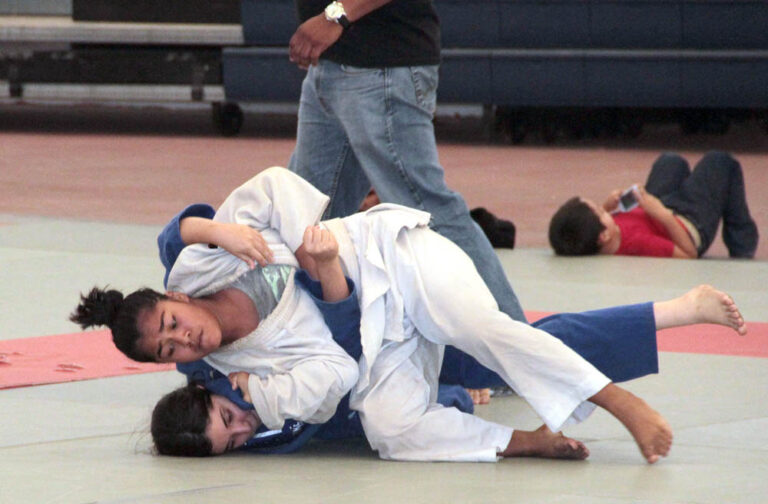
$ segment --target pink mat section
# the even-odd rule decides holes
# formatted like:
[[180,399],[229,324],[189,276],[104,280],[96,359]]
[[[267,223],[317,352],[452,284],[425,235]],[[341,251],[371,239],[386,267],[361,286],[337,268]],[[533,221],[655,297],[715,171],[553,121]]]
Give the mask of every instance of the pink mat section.
[[[114,347],[108,330],[0,341],[0,389],[84,380],[97,378],[173,370],[174,364],[135,363],[124,356]],[[745,337],[740,337],[733,331],[724,327],[712,325],[698,325],[664,330],[658,333],[658,351],[768,358],[768,323],[748,323],[749,334]],[[530,311],[526,313],[530,320],[537,320],[552,313]]]
[[172,370],[176,367],[171,364],[137,363],[130,360],[114,347],[109,330],[101,330],[77,333],[0,341],[0,389],[84,380],[105,377]]
[[[709,324],[703,324],[662,330],[657,333],[657,344],[659,352],[669,352],[726,355],[733,356],[768,358],[768,323],[758,322],[747,322],[748,334],[743,337],[726,327]],[[551,312],[526,311],[526,315],[531,322],[552,314]]]

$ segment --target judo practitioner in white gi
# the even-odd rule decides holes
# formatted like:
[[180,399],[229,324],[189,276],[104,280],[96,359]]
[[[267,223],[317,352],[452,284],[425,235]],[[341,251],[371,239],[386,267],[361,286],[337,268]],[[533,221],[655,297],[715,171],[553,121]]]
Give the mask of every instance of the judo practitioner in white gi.
[[[322,223],[338,240],[342,270],[359,286],[362,356],[357,364],[335,346],[314,307],[293,285],[290,271],[277,307],[262,321],[245,294],[225,288],[249,270],[247,265],[225,251],[202,245],[186,247],[170,274],[168,285],[185,308],[160,298],[153,309],[132,314],[139,336],[132,349],[150,360],[180,361],[206,355],[206,361],[223,373],[249,372],[247,389],[262,423],[278,429],[288,417],[317,423],[329,419],[342,395],[351,389],[350,407],[359,412],[369,443],[384,458],[403,460],[494,461],[500,456],[533,455],[578,458],[586,457],[584,445],[555,434],[565,425],[583,419],[598,405],[613,413],[630,431],[647,461],[652,463],[668,453],[673,436],[667,422],[643,401],[619,387],[556,338],[501,314],[468,257],[449,241],[428,229],[429,214],[395,205],[381,205],[361,214]],[[234,191],[215,214],[216,221],[246,224],[260,231],[272,251],[274,263],[296,266],[305,228],[316,224],[329,199],[286,169],[270,168]],[[438,405],[435,400],[442,347],[449,343],[499,374],[544,420],[546,427],[528,434]]]

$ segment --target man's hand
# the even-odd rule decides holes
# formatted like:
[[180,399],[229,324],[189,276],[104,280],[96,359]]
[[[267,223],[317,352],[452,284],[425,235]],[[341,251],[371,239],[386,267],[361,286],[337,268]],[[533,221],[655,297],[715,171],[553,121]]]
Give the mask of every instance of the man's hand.
[[322,13],[309,19],[301,24],[291,39],[289,45],[289,60],[303,69],[307,69],[311,65],[316,65],[321,54],[341,37],[343,30],[342,26],[325,18],[325,14]]
[[247,402],[252,404],[252,400],[248,390],[248,382],[249,374],[245,372],[233,372],[228,375],[228,378],[232,386],[232,390],[240,389],[244,400]]

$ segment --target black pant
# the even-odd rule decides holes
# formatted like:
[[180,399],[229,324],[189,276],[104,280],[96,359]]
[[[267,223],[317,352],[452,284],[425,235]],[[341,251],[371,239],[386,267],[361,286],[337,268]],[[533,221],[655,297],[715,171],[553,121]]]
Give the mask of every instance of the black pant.
[[710,152],[704,156],[691,173],[688,162],[678,154],[664,153],[656,160],[646,182],[646,190],[660,199],[667,207],[689,220],[698,229],[701,239],[701,244],[698,250],[699,257],[704,254],[715,238],[720,219],[723,219],[723,239],[731,257],[750,258],[754,256],[758,241],[758,233],[756,225],[750,215],[746,200],[743,176],[740,164],[729,154],[721,152]]

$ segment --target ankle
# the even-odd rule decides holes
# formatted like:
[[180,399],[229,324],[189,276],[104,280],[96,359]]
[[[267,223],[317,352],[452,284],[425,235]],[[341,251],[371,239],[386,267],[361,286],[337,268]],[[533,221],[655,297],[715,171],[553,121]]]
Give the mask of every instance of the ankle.
[[506,448],[500,455],[504,457],[523,457],[532,455],[534,452],[533,433],[529,431],[523,431],[515,429]]

